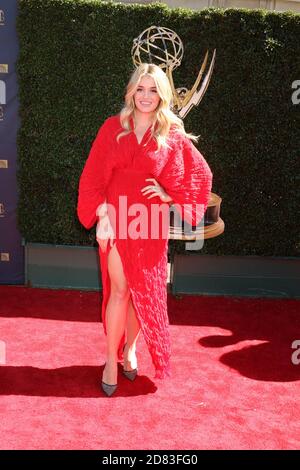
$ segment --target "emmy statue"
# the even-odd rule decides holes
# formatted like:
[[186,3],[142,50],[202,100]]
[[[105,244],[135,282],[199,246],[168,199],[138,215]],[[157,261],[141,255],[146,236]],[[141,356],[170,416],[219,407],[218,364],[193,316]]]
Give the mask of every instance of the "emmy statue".
[[[143,62],[154,63],[163,69],[169,80],[172,89],[173,97],[173,110],[180,118],[184,119],[193,106],[198,106],[204,95],[208,87],[212,74],[216,56],[216,50],[214,49],[212,58],[205,77],[203,78],[204,71],[207,65],[208,59],[208,50],[206,53],[197,78],[191,90],[183,87],[179,88],[175,88],[172,72],[179,66],[180,66],[184,51],[182,42],[179,36],[173,30],[163,27],[151,26],[142,32],[138,37],[134,39],[131,54],[134,65],[137,67]],[[207,209],[201,222],[195,227],[191,226],[188,231],[182,219],[179,226],[175,221],[171,212],[170,227],[170,239],[191,240],[213,238],[224,232],[224,223],[220,216],[220,207],[222,199],[216,193],[211,193]],[[202,83],[199,89],[198,88],[202,79]]]

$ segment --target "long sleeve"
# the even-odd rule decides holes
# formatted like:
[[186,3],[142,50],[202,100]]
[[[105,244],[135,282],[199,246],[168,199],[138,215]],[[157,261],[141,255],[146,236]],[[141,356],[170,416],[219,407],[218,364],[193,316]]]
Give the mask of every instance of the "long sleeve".
[[157,179],[174,202],[176,209],[176,204],[180,204],[182,218],[188,223],[194,226],[198,225],[202,219],[207,208],[208,203],[212,186],[213,174],[208,164],[202,155],[189,139],[183,136],[179,136],[172,145],[173,149],[169,153],[166,163]]
[[113,166],[113,161],[111,149],[109,117],[100,128],[94,141],[79,180],[77,214],[80,221],[83,226],[88,229],[92,227],[96,223],[97,219],[96,210],[98,206],[104,202],[106,198],[105,193],[108,184],[111,177]]

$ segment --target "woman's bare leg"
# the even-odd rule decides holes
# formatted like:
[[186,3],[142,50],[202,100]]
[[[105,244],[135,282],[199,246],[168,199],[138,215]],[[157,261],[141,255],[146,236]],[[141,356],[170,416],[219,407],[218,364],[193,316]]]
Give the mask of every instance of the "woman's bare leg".
[[126,345],[124,351],[124,366],[125,370],[132,370],[137,367],[136,352],[136,345],[137,341],[140,331],[140,325],[136,316],[131,297],[130,296],[128,307],[128,311],[126,327],[127,329],[127,336]]
[[121,259],[115,245],[110,250],[108,257],[108,273],[110,277],[111,287],[111,293],[107,304],[106,311],[107,342],[106,357],[106,364],[104,369],[102,378],[103,382],[111,385],[117,383],[118,359],[118,350],[119,344],[125,329],[128,304],[130,293],[124,273]]

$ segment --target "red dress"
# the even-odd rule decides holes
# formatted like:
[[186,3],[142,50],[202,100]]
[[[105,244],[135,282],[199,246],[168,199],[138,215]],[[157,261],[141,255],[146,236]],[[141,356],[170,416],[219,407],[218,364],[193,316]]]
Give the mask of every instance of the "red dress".
[[[97,221],[96,208],[106,200],[108,204],[108,212],[115,235],[115,243],[121,259],[136,314],[155,368],[155,378],[164,378],[170,375],[170,356],[171,352],[168,315],[167,310],[167,268],[168,226],[164,223],[159,224],[155,236],[151,235],[151,222],[153,230],[154,219],[151,215],[151,208],[158,205],[167,206],[159,197],[147,198],[150,194],[144,195],[140,189],[153,183],[145,178],[155,178],[176,203],[181,205],[188,204],[192,205],[192,210],[183,213],[185,221],[196,226],[202,219],[207,206],[212,185],[212,173],[205,159],[188,138],[181,135],[172,126],[167,141],[171,148],[162,148],[158,153],[155,139],[151,137],[150,125],[139,144],[133,131],[116,142],[116,137],[122,130],[119,115],[115,115],[108,118],[100,128],[94,141],[80,178],[77,211],[80,222],[89,230]],[[107,262],[110,246],[108,242],[106,252],[99,251],[103,290],[102,313],[103,328],[106,335],[106,325],[105,312],[110,293],[110,280],[107,268]],[[118,351],[121,360],[125,338],[123,334]],[[140,224],[137,223],[139,213],[143,217]],[[123,232],[127,226],[128,234]],[[115,209],[114,215],[110,207]],[[134,232],[134,236],[127,235]]]

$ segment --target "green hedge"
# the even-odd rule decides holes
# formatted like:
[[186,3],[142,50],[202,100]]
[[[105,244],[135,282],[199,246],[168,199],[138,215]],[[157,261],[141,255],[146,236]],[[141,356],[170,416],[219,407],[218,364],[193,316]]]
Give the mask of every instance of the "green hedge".
[[[261,10],[211,8],[200,11],[172,9],[161,3],[143,5],[81,0],[20,0],[17,23],[20,45],[18,68],[21,125],[18,136],[19,167],[18,178],[20,190],[18,216],[20,229],[26,241],[59,244],[94,245],[95,229],[86,232],[77,219],[76,211],[78,180],[96,132],[104,120],[121,109],[126,84],[134,68],[130,53],[133,39],[152,24],[174,29],[183,41],[185,53],[181,66],[174,73],[175,86],[192,87],[206,50],[217,50],[216,63],[211,83],[199,107],[192,109],[185,120],[185,129],[201,135],[198,146],[214,172],[213,191],[222,197],[221,215],[226,225],[224,234],[206,242],[201,252],[206,254],[300,256],[299,228],[300,136],[300,105],[292,104],[292,83],[300,78],[300,16],[291,12],[280,13]],[[185,243],[171,241],[172,248],[180,251]]]

